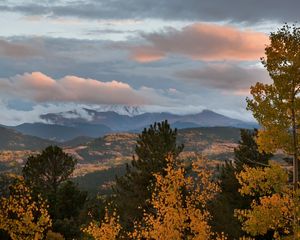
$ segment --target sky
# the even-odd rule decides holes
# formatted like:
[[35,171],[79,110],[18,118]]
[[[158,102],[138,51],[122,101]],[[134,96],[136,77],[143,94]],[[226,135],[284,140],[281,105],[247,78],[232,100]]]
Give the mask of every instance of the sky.
[[260,57],[264,57],[264,48],[269,43],[268,35],[287,23],[299,22],[300,0],[253,0],[249,1],[233,0],[158,0],[39,0],[0,0],[0,120],[0,124],[14,125],[26,122],[38,122],[40,114],[68,111],[85,107],[95,109],[105,105],[115,105],[138,106],[142,111],[157,112],[165,111],[180,114],[197,113],[207,108],[230,117],[252,121],[251,112],[246,111],[245,97],[249,97],[249,88],[257,82],[267,83],[271,82],[267,72],[260,63]]

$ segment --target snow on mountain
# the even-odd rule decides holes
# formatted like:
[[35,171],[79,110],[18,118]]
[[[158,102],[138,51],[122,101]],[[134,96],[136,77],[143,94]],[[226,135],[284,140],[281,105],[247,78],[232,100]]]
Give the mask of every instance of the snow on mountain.
[[118,105],[101,105],[95,109],[93,109],[99,112],[114,112],[119,114],[122,115],[134,116],[139,115],[143,113],[145,113],[140,106],[136,106]]

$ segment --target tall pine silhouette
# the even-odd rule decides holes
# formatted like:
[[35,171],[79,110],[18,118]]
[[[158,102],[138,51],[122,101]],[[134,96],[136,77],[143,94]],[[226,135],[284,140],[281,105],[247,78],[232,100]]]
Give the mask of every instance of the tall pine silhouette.
[[176,141],[177,133],[177,129],[172,129],[167,121],[164,121],[160,123],[155,123],[147,129],[145,128],[141,134],[139,135],[135,149],[135,155],[131,163],[127,165],[126,175],[116,178],[116,185],[113,190],[115,194],[115,200],[120,217],[120,219],[126,229],[130,229],[133,225],[134,221],[141,219],[144,210],[147,211],[152,208],[148,201],[151,197],[151,194],[153,187],[154,178],[153,173],[160,173],[164,174],[164,170],[167,166],[167,156],[171,155],[175,160],[183,149],[183,145],[177,145]]

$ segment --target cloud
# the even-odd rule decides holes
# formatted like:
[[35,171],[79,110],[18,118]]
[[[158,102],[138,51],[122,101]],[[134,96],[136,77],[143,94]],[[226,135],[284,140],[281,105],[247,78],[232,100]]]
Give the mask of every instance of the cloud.
[[157,61],[165,57],[169,54],[179,54],[197,60],[204,60],[208,61],[217,60],[258,60],[263,55],[265,46],[268,42],[268,36],[263,33],[246,30],[240,30],[234,27],[203,23],[197,23],[185,27],[180,30],[172,29],[169,28],[162,32],[141,35],[147,43],[138,46],[128,47],[131,52],[131,57],[135,60],[141,62]]
[[131,48],[131,58],[136,61],[143,63],[158,61],[166,57],[166,55],[163,51],[155,49],[154,47],[148,46],[142,46],[140,47],[135,47]]
[[147,18],[169,20],[210,21],[225,21],[223,20],[238,22],[257,22],[265,20],[282,22],[287,21],[299,21],[299,16],[300,2],[297,0],[289,0],[288,2],[280,0],[254,0],[249,1],[233,0],[212,0],[208,1],[194,0],[185,1],[179,0],[161,0],[158,2],[152,2],[148,0],[129,0],[125,1],[121,0],[87,0],[83,1],[48,1],[44,4],[42,0],[38,3],[31,1],[29,3],[5,4],[0,5],[0,11],[20,12],[27,15],[44,15],[52,17],[59,17],[64,16],[91,19],[143,19]]
[[239,66],[235,64],[207,64],[207,65],[198,69],[193,69],[180,71],[176,73],[176,76],[180,78],[184,81],[197,85],[215,89],[223,90],[232,92],[237,95],[248,95],[250,86],[255,84],[257,82],[264,82],[266,83],[270,81],[270,78],[266,70],[261,68],[255,67],[245,67]]
[[37,56],[38,56],[42,53],[37,49],[32,46],[32,45],[24,43],[18,43],[6,40],[0,39],[0,55],[1,57],[18,58],[29,58]]
[[134,105],[153,104],[162,101],[162,103],[166,100],[153,89],[143,87],[136,90],[126,83],[114,80],[109,82],[104,82],[93,79],[82,78],[75,76],[66,76],[60,79],[54,79],[40,72],[34,72],[32,73],[26,73],[6,79],[0,79],[0,92],[2,96],[9,95],[16,97],[33,101],[37,103],[56,102],[67,102],[93,104],[119,104]]
[[96,105],[83,104],[75,103],[51,103],[37,104],[33,104],[31,109],[26,109],[26,110],[11,108],[7,102],[7,101],[0,99],[0,110],[2,114],[1,116],[0,123],[9,126],[14,126],[25,122],[28,123],[41,122],[50,123],[43,120],[40,116],[46,113],[64,113],[64,116],[69,118],[73,117],[71,113],[76,114],[76,117],[80,117],[89,120],[91,119],[91,116],[84,110],[85,108],[92,109],[96,108]]

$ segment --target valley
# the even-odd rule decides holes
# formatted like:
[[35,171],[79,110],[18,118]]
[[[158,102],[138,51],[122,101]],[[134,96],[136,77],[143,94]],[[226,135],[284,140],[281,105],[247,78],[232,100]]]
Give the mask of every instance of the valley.
[[[63,143],[59,143],[41,139],[38,142],[36,137],[32,138],[14,131],[10,130],[7,136],[11,136],[10,142],[15,141],[14,144],[2,146],[0,153],[0,171],[10,171],[17,172],[19,171],[29,155],[38,153],[41,150],[48,144],[56,144],[64,148],[64,151],[76,158],[78,162],[72,177],[84,188],[95,190],[95,186],[91,185],[94,180],[98,178],[97,185],[100,178],[100,185],[107,186],[108,183],[114,180],[115,175],[125,173],[125,164],[131,162],[134,152],[136,141],[138,134],[134,133],[111,133],[99,138],[77,138],[72,141]],[[177,140],[179,144],[184,144],[184,151],[180,154],[180,158],[185,159],[192,160],[198,157],[203,157],[211,161],[222,162],[226,160],[232,160],[233,156],[233,150],[237,145],[240,135],[240,131],[238,128],[226,127],[201,127],[203,128],[179,129],[178,136]],[[26,146],[21,146],[16,139],[21,139],[26,138]],[[8,146],[6,150],[4,146]],[[40,144],[37,145],[36,141]]]

